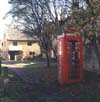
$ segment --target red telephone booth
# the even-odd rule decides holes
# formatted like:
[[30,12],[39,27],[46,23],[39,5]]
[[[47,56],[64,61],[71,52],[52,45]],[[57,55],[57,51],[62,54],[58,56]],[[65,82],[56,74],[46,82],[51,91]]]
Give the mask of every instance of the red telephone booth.
[[83,45],[82,42],[82,38],[81,36],[77,36],[73,34],[73,31],[66,31],[66,33],[65,33],[61,36],[58,37],[57,49],[58,63],[58,81],[60,84],[69,83],[78,82],[82,80],[83,74],[83,67],[82,62],[83,64],[82,49],[83,49],[82,46]]

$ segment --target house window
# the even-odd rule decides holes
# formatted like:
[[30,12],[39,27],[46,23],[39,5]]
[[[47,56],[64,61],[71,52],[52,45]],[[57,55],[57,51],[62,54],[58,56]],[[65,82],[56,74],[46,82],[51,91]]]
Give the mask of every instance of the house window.
[[29,55],[32,55],[32,52],[29,52]]
[[17,46],[17,41],[14,41],[13,44],[13,46]]
[[32,42],[28,41],[30,42],[27,42],[28,47],[29,46],[32,46]]
[[29,52],[29,55],[35,55],[35,52]]

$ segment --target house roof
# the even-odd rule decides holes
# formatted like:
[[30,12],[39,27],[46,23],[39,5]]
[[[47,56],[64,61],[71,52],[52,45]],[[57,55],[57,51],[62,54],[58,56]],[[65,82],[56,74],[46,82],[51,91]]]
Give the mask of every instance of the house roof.
[[29,40],[33,41],[34,39],[36,42],[36,38],[34,38],[30,36],[29,35],[22,32],[14,28],[7,28],[6,31],[7,40],[18,40],[22,41],[25,40],[23,41],[28,40],[29,42]]

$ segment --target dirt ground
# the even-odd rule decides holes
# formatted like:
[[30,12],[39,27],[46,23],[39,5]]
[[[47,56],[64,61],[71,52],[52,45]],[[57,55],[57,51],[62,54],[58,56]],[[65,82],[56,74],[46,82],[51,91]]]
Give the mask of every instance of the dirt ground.
[[[71,84],[59,85],[57,81],[57,77],[56,68],[54,67],[50,68],[42,67],[38,68],[25,68],[24,71],[32,75],[30,76],[33,77],[37,80],[34,84],[28,83],[27,83],[23,81],[18,77],[16,75],[11,78],[10,77],[10,82],[8,84],[5,92],[5,96],[8,97],[9,97],[17,102],[100,102],[100,75],[98,74],[95,73],[97,72],[84,71],[84,77],[82,81],[78,83]],[[10,73],[12,73],[11,71]]]

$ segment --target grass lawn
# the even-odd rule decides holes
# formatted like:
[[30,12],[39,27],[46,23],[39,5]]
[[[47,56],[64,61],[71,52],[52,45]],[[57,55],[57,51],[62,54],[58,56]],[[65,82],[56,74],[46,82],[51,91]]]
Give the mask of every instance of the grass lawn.
[[29,65],[33,65],[37,63],[35,62],[23,62],[14,64],[16,67],[24,67]]
[[1,99],[0,97],[0,102],[16,102],[16,101],[8,97],[2,97]]
[[[100,100],[100,75],[96,75],[95,73],[87,72],[85,72],[85,76],[82,82],[73,84],[64,85],[60,86],[55,80],[54,73],[55,72],[53,68],[51,69],[46,69],[46,67],[44,68],[33,68],[32,72],[31,72],[39,82],[39,83],[32,85],[28,83],[23,82],[23,81],[16,77],[11,78],[10,82],[8,86],[7,91],[5,96],[10,98],[11,99],[16,101],[14,102],[99,102]],[[27,67],[26,69],[28,69]],[[6,102],[5,100],[4,102]]]
[[[19,100],[21,99],[19,98],[22,98],[22,95],[20,94],[24,94],[24,91],[23,93],[22,88],[24,85],[22,81],[23,80],[19,80],[21,79],[17,77],[19,76],[15,76],[17,75],[11,71],[9,71],[8,76],[8,78],[6,75],[6,77],[3,75],[0,76],[0,102],[24,102]],[[7,80],[9,81],[6,81]]]
[[[32,77],[34,80],[34,78],[39,82],[34,84],[27,83],[21,80],[15,73],[11,72],[8,73],[13,75],[11,76],[13,77],[9,77],[10,80],[7,86],[4,97],[1,97],[0,100],[1,98],[0,102],[9,102],[10,99],[10,102],[100,102],[100,75],[95,73],[95,72],[84,71],[84,77],[82,81],[78,83],[72,84],[59,85],[57,82],[57,72],[56,67],[53,63],[51,67],[52,68],[47,68],[43,63],[39,63],[35,64],[33,63],[30,67],[30,65],[25,65],[21,70],[25,71],[25,73],[28,73],[33,76]],[[6,101],[7,100],[9,101]]]
[[[2,63],[2,67],[4,67],[8,65],[12,65],[17,67],[21,67],[21,68],[29,66],[28,67],[32,66],[31,67],[37,66],[42,64],[42,65],[46,63],[43,59],[43,61],[38,60],[34,60],[32,61],[10,61],[6,64],[7,63]],[[9,64],[9,62],[10,62],[10,63]]]
[[[4,92],[2,97],[0,97],[0,102],[34,102],[32,101],[30,100],[32,99],[33,101],[33,97],[35,97],[35,94],[32,89],[33,86],[30,85],[24,82],[17,76],[15,75],[17,74],[13,73],[13,71],[8,71],[8,78],[10,79],[8,84],[6,86],[5,92]],[[46,74],[43,74],[44,72],[47,69],[48,72],[48,68],[45,69],[45,67],[44,69],[43,67],[44,66],[45,62],[43,61],[33,61],[35,62],[31,61],[25,61],[21,62],[17,63],[18,62],[11,64],[14,65],[17,67],[21,67],[22,69],[30,74],[35,74],[32,72],[36,72],[36,73],[38,72],[42,74],[39,76],[41,77],[41,75],[44,75]],[[1,65],[4,67],[6,64]],[[42,70],[42,67],[43,68],[43,70],[45,70],[43,71]],[[46,77],[42,79],[44,79],[47,77],[45,76]],[[40,72],[42,71],[43,72],[43,73]],[[26,98],[27,96],[27,100]]]
[[4,81],[7,77],[0,75],[0,102],[16,102],[16,101],[5,95],[7,94],[5,92],[6,88],[6,84],[5,86]]

